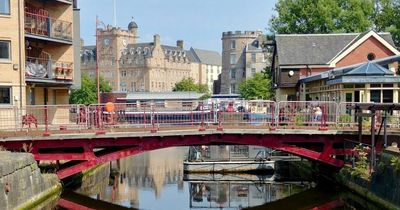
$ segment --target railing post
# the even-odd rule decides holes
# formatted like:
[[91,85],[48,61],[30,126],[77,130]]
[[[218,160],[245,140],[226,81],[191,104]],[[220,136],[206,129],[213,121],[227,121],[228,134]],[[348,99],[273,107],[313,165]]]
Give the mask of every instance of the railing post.
[[150,133],[155,133],[159,130],[158,129],[155,124],[156,118],[154,105],[152,103],[151,106],[151,121],[152,127],[150,131],[152,132]]
[[276,112],[275,108],[276,110],[275,102],[272,102],[271,118],[272,122],[271,121],[271,125],[269,129],[270,131],[274,131],[276,130],[275,121],[275,110]]
[[326,124],[326,119],[327,115],[326,108],[326,104],[323,104],[321,107],[322,111],[321,120],[320,126],[318,130],[321,131],[327,131],[328,129],[328,128]]
[[49,124],[48,119],[48,107],[46,104],[44,108],[45,126],[45,133],[44,131],[43,136],[50,136],[49,128],[48,127],[48,122]]
[[204,131],[206,130],[204,120],[205,120],[204,117],[205,119],[204,114],[204,103],[202,102],[200,107],[201,109],[201,122],[200,126],[199,131]]
[[101,105],[97,105],[96,110],[98,125],[98,129],[96,131],[96,135],[98,135],[105,134],[105,131],[103,126],[102,111]]

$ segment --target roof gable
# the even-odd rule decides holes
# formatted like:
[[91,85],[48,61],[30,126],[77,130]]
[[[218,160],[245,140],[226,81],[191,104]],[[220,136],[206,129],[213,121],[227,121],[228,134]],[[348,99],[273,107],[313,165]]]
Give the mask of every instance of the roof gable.
[[[283,35],[279,34],[275,36],[277,54],[280,65],[329,65],[333,60],[356,44],[365,37],[369,35],[371,31],[370,31],[361,34],[357,33],[329,34],[291,34]],[[378,34],[372,31],[377,36],[379,41],[388,45],[395,50],[393,41],[391,35],[388,33],[382,33]]]

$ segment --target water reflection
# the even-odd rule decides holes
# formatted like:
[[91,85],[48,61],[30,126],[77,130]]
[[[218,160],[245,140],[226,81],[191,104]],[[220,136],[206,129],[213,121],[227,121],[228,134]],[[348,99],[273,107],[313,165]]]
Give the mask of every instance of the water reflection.
[[287,197],[310,188],[310,185],[306,185],[298,183],[271,183],[267,184],[263,183],[239,182],[234,181],[230,182],[225,182],[197,183],[189,182],[190,200],[189,208],[218,209],[222,208],[227,209],[240,209],[249,207],[262,205],[271,202]]
[[[66,191],[62,194],[59,204],[59,208],[72,209],[144,209],[148,210],[155,209],[173,209],[177,210],[196,209],[242,209],[246,208],[255,209],[309,209],[322,207],[324,209],[347,209],[348,200],[354,200],[347,197],[339,197],[339,192],[330,187],[325,191],[315,187],[314,183],[305,179],[293,179],[289,182],[284,180],[276,182],[276,177],[283,177],[272,174],[268,175],[230,174],[225,175],[217,174],[192,174],[183,176],[183,161],[188,149],[184,148],[171,148],[151,152],[113,162],[99,171],[96,175],[83,180],[82,186],[74,192]],[[358,206],[350,209],[365,209]],[[351,207],[356,206],[351,203]]]

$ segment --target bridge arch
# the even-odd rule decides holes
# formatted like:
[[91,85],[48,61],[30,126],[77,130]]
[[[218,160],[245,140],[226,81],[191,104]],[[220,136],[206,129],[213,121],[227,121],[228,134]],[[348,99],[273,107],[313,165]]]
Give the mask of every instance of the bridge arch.
[[334,145],[342,145],[345,139],[353,139],[357,137],[353,134],[345,134],[333,135],[329,132],[302,132],[298,130],[292,130],[284,133],[280,132],[257,130],[228,130],[221,132],[213,130],[200,131],[196,130],[189,130],[177,132],[173,131],[152,133],[109,134],[96,136],[97,135],[80,135],[80,138],[58,137],[54,135],[40,140],[24,140],[0,142],[1,145],[11,150],[17,150],[21,148],[25,145],[29,145],[29,150],[34,156],[36,160],[63,160],[70,161],[61,166],[57,172],[58,178],[63,179],[87,169],[100,164],[149,151],[171,147],[207,145],[247,145],[262,146],[276,150],[287,152],[301,157],[339,168],[343,166],[343,161],[338,157],[348,152],[341,148]]

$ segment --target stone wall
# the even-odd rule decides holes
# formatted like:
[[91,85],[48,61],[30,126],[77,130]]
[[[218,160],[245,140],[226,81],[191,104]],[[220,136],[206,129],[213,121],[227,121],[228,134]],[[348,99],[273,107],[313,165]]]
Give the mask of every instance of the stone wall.
[[397,147],[390,147],[385,151],[382,154],[376,170],[369,179],[367,179],[357,176],[352,176],[349,170],[342,169],[338,177],[338,181],[353,191],[366,198],[387,209],[400,209],[400,171],[392,166],[391,161],[393,157],[400,157],[400,153]]
[[42,175],[32,155],[28,153],[22,153],[0,152],[0,205],[2,209],[24,209],[36,204],[55,193],[60,191],[61,185],[56,175],[50,174]]

